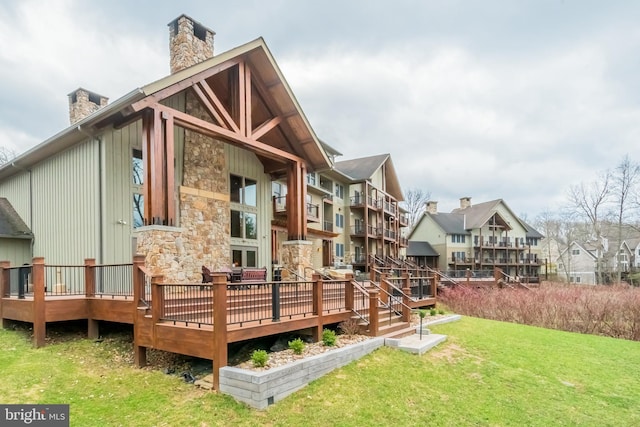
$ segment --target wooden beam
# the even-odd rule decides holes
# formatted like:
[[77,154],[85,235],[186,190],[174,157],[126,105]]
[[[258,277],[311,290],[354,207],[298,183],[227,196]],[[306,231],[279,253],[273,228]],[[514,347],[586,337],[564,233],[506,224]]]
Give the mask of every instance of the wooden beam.
[[229,130],[229,126],[219,113],[211,102],[205,95],[202,89],[199,84],[193,86],[194,92],[201,103],[216,122],[221,126]]
[[266,121],[256,128],[252,133],[251,137],[256,140],[260,139],[263,136],[281,123],[282,119],[281,117],[275,117],[271,119]]
[[[153,110],[153,118],[151,151],[151,179],[149,183],[151,199],[150,201],[151,209],[151,215],[150,219],[152,224],[158,223],[162,224],[164,219],[164,214],[167,201],[167,196],[165,193],[166,171],[165,164],[166,166],[165,151],[163,133],[161,118],[161,111],[157,110]],[[143,202],[147,205],[147,199]]]
[[152,166],[151,161],[151,149],[153,137],[153,126],[154,124],[152,111],[148,110],[143,116],[142,127],[142,140],[143,174],[143,187],[144,215],[143,222],[146,226],[151,223],[151,200],[152,196],[150,187]]
[[181,91],[190,87],[199,82],[228,69],[236,65],[240,62],[240,58],[235,58],[207,69],[165,88],[158,91],[131,105],[133,113],[134,112],[140,111],[153,105]]
[[238,97],[239,118],[240,132],[241,136],[247,136],[251,130],[247,130],[247,121],[246,116],[247,112],[245,90],[246,92],[245,81],[245,74],[246,64],[242,62],[238,64],[238,77],[237,81]]
[[288,213],[287,218],[287,222],[288,240],[306,240],[307,233],[306,226],[307,219],[306,200],[306,168],[304,162],[296,162],[290,164],[287,174],[287,209]]
[[218,112],[222,117],[223,121],[227,124],[227,127],[239,133],[239,129],[237,125],[231,116],[230,112],[226,109],[222,103],[209,85],[203,80],[198,84],[211,102],[212,102]]
[[244,70],[244,81],[239,82],[244,86],[245,101],[244,99],[245,113],[246,124],[245,126],[246,132],[245,136],[250,137],[253,131],[252,116],[252,95],[251,72],[251,68],[245,65]]
[[174,198],[175,190],[175,162],[174,158],[175,154],[174,131],[174,123],[173,116],[165,112],[164,128],[165,144],[166,175],[165,192],[167,196],[166,213],[166,219],[167,225],[173,226],[176,225],[176,218]]
[[284,159],[294,162],[305,163],[303,159],[291,153],[284,151],[248,137],[246,137],[214,124],[197,118],[190,115],[161,104],[157,104],[153,107],[159,111],[165,111],[173,116],[176,125],[202,133],[209,136],[218,137],[226,140],[236,145],[251,149],[263,156],[281,161]]

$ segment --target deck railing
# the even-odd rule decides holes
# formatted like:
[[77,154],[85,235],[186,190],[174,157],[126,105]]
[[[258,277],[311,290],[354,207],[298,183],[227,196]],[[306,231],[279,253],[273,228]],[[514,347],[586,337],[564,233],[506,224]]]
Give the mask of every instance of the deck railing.
[[111,265],[97,265],[94,267],[95,271],[95,295],[99,297],[111,297],[122,296],[126,298],[133,296],[133,264],[113,264]]
[[339,280],[323,281],[323,311],[327,313],[334,311],[346,310],[345,292],[346,294],[346,281]]
[[211,284],[178,284],[158,283],[158,294],[154,295],[153,301],[156,302],[157,297],[159,313],[159,320],[171,322],[174,324],[180,323],[188,326],[193,324],[201,327],[204,325],[213,325],[213,293]]

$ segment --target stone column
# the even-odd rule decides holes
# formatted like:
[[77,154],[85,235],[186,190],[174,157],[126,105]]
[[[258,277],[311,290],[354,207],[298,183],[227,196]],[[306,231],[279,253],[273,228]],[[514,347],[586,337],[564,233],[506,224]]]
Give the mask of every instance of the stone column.
[[306,280],[310,280],[313,273],[312,264],[312,250],[313,246],[311,241],[300,240],[283,241],[280,261],[284,268],[294,271],[301,277],[305,277]]

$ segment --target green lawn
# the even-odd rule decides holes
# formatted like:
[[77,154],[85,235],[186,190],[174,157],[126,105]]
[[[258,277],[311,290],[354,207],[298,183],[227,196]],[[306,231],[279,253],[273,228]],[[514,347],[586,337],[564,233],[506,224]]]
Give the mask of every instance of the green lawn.
[[305,426],[383,426],[390,425],[495,426],[640,426],[640,343],[557,331],[473,318],[464,318],[459,322],[433,327],[433,332],[447,334],[449,340],[421,357],[385,347],[356,362],[330,374],[264,411],[253,410],[226,396],[200,390],[172,375],[166,375],[158,370],[137,369],[130,365],[129,345],[116,336],[97,344],[90,340],[76,340],[61,342],[39,349],[32,349],[24,332],[0,330],[0,403],[70,403],[72,426],[208,426],[216,425]]

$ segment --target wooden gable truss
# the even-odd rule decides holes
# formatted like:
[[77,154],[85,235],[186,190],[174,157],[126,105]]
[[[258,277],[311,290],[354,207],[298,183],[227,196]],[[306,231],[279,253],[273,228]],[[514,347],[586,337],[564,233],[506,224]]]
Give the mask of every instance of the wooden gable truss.
[[[283,101],[282,81],[276,77],[270,82],[262,79],[271,70],[264,64],[255,65],[249,56],[233,58],[168,86],[132,104],[130,112],[143,118],[143,159],[146,177],[144,190],[145,204],[145,222],[149,224],[176,225],[176,214],[172,198],[174,191],[174,163],[168,159],[174,159],[174,126],[179,126],[226,142],[254,152],[263,164],[265,171],[275,178],[286,175],[288,188],[287,199],[287,227],[289,240],[305,240],[307,235],[306,226],[306,177],[308,166],[304,149],[305,145],[315,142],[309,130],[301,129],[306,125],[297,109],[288,107],[295,104]],[[163,101],[183,91],[190,91],[210,116],[205,120],[168,106]]]

